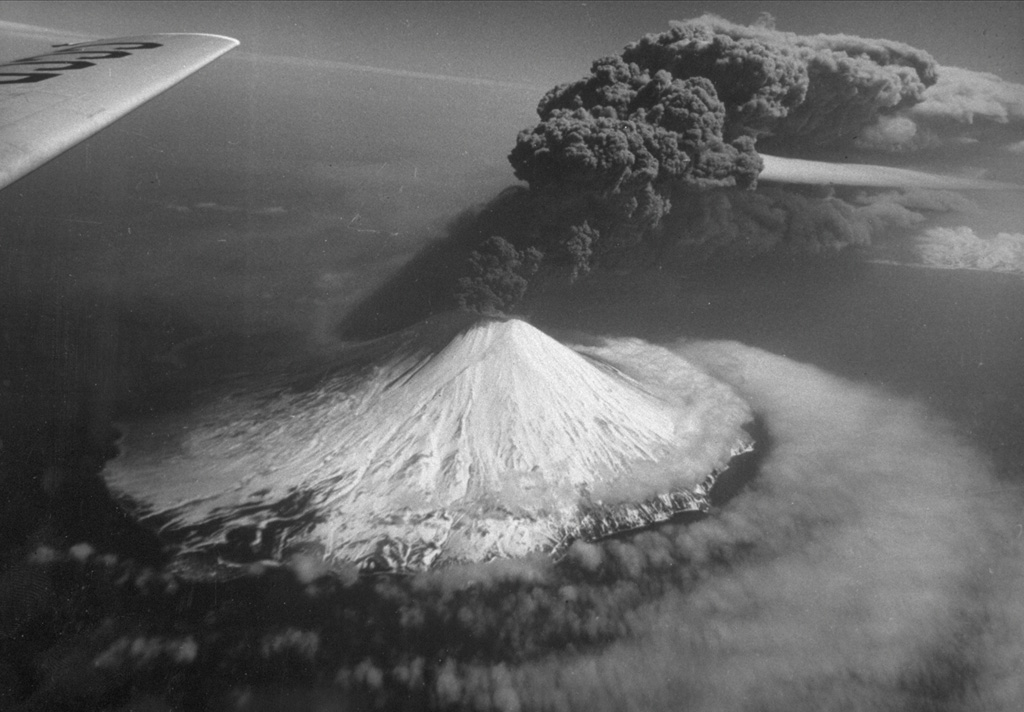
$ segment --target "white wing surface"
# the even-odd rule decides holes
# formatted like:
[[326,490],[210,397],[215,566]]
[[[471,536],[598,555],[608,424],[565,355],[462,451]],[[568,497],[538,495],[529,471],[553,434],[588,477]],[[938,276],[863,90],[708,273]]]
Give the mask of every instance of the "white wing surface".
[[172,86],[237,45],[237,40],[222,36],[198,34],[158,34],[137,37],[97,40],[53,48],[47,52],[0,65],[0,189],[8,185]]

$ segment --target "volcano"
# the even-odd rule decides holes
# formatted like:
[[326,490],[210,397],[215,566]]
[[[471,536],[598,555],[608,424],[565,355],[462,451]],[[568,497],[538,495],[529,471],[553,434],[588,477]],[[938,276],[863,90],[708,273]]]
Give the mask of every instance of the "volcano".
[[732,457],[751,448],[751,439],[743,427],[752,417],[749,408],[732,390],[666,350],[637,340],[613,340],[590,346],[566,346],[522,320],[450,316],[428,320],[406,331],[349,349],[329,367],[286,383],[251,385],[219,397],[198,410],[127,425],[121,455],[106,466],[106,480],[185,557],[214,555],[223,560],[279,559],[295,548],[313,546],[328,558],[375,570],[421,570],[443,564],[558,551],[577,538],[592,539],[664,520],[680,512],[706,510],[708,490]]

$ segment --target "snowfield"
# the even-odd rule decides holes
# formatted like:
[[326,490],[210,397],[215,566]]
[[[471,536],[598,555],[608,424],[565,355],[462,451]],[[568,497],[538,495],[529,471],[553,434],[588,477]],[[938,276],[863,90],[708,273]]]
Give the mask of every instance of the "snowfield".
[[753,418],[748,406],[733,390],[668,351],[637,340],[612,340],[588,347],[564,345],[523,321],[445,316],[351,350],[325,371],[283,387],[255,384],[222,397],[195,411],[128,425],[122,455],[107,465],[105,476],[113,490],[130,498],[184,555],[211,553],[230,560],[278,559],[300,546],[317,550],[327,558],[368,568],[419,570],[447,562],[476,561],[556,550],[575,539],[607,534],[665,519],[680,511],[705,509],[707,489],[733,456],[750,448],[750,437],[741,427]]

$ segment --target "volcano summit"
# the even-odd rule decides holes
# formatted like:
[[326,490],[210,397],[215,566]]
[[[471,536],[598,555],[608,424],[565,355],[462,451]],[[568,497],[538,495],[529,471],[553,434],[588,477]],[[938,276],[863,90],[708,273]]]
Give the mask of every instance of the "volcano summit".
[[733,456],[752,447],[743,425],[752,418],[748,406],[730,389],[664,349],[634,340],[613,340],[591,347],[565,346],[523,321],[449,316],[427,320],[410,329],[354,348],[324,371],[281,387],[251,386],[218,399],[200,410],[128,426],[122,455],[106,467],[109,485],[133,501],[184,555],[214,554],[227,559],[279,558],[298,544],[314,544],[329,558],[373,569],[418,570],[446,562],[477,561],[559,549],[577,538],[592,539],[669,518],[677,512],[706,509],[708,489]]

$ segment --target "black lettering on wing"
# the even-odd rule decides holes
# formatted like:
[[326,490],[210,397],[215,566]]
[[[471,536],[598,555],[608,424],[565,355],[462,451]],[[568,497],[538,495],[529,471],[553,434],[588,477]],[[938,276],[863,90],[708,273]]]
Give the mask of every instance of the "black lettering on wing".
[[59,52],[64,53],[72,53],[98,47],[112,47],[116,51],[132,51],[158,48],[163,46],[163,44],[155,42],[87,42],[66,47]]
[[75,55],[77,59],[94,60],[123,58],[132,54],[127,51],[110,51],[90,50],[86,49],[84,50],[65,50],[45,55],[40,55],[40,57],[52,57],[50,56],[64,57],[68,55]]
[[59,76],[63,72],[77,70],[95,66],[95,61],[106,59],[117,59],[130,56],[133,51],[153,49],[162,47],[162,43],[152,42],[88,42],[69,46],[56,52],[25,58],[0,65],[0,70],[24,66],[36,66],[40,68],[28,71],[14,72],[0,71],[0,85],[36,83]]
[[48,71],[62,72],[64,71],[77,70],[95,66],[95,62],[83,61],[59,60],[50,60],[38,58],[30,58],[30,60],[21,60],[2,65],[4,67],[10,67],[30,65],[65,65],[51,67]]
[[57,73],[31,72],[12,73],[11,72],[0,72],[0,85],[9,84],[34,83],[61,76]]

